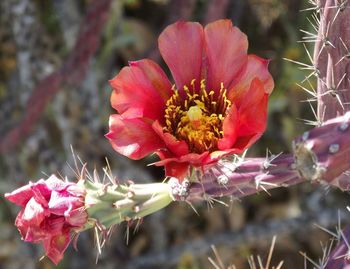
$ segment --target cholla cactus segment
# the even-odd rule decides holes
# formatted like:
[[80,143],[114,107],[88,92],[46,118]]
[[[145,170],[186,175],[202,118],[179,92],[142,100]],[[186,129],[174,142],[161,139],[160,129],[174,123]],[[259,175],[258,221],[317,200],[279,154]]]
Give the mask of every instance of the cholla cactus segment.
[[309,180],[329,183],[344,190],[348,190],[350,187],[350,178],[348,170],[350,169],[350,111],[343,116],[327,121],[324,125],[318,128],[315,128],[306,133],[294,142],[294,146],[296,167],[302,177]]
[[204,167],[202,173],[199,173],[197,182],[192,180],[187,192],[186,200],[196,200],[211,197],[233,196],[238,197],[246,196],[260,191],[278,187],[287,187],[308,180],[319,182],[325,182],[343,190],[350,190],[350,111],[343,116],[328,121],[322,126],[305,133],[299,138],[294,141],[294,154],[285,154],[263,158],[243,158],[235,156],[233,160],[225,159],[214,165]]
[[341,115],[350,110],[350,92],[349,88],[350,78],[350,67],[349,63],[350,59],[350,30],[348,21],[350,16],[350,1],[346,0],[319,0],[318,3],[319,18],[318,35],[315,41],[314,62],[317,77],[318,109],[318,118],[322,120],[327,120]]
[[299,183],[303,181],[299,176],[295,169],[293,155],[287,155],[273,156],[266,158],[253,158],[230,160],[221,160],[218,164],[206,168],[199,182],[195,182],[191,184],[189,193],[188,200],[198,200],[205,199],[209,197],[215,197],[232,196],[237,198],[249,195],[261,191],[268,191],[268,189],[285,186],[285,187]]
[[350,269],[350,226],[347,226],[344,230],[340,232],[340,236],[339,241],[337,245],[334,249],[329,256],[327,261],[323,268],[326,269]]
[[85,229],[91,228],[97,225],[100,227],[108,228],[124,221],[138,220],[167,206],[173,199],[171,195],[171,190],[168,183],[138,184],[131,183],[127,184],[106,184],[85,180],[84,184],[86,191],[85,204],[89,217],[88,222],[85,227]]

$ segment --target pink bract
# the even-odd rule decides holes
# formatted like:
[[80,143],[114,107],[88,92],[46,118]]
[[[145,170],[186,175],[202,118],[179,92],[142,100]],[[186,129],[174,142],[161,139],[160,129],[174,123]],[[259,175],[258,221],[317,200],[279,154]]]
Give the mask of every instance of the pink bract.
[[124,67],[110,82],[112,89],[111,104],[119,113],[110,116],[108,138],[116,151],[132,159],[140,159],[154,152],[162,159],[155,165],[165,165],[167,175],[182,179],[186,174],[190,166],[199,167],[212,163],[229,154],[241,153],[258,139],[266,129],[268,98],[275,84],[268,70],[268,61],[257,56],[247,54],[248,43],[247,38],[230,20],[218,20],[203,27],[197,22],[177,22],[167,27],[159,36],[159,50],[170,70],[175,83],[174,86],[158,64],[148,59],[131,62],[128,67]]
[[35,243],[43,243],[46,255],[57,265],[62,258],[64,252],[68,246],[71,240],[71,235],[73,231],[83,227],[87,220],[87,214],[84,208],[84,201],[85,193],[84,189],[74,183],[62,181],[53,175],[46,180],[42,179],[35,183],[30,182],[26,185],[10,193],[4,195],[10,201],[22,207],[16,219],[15,223],[24,241]]

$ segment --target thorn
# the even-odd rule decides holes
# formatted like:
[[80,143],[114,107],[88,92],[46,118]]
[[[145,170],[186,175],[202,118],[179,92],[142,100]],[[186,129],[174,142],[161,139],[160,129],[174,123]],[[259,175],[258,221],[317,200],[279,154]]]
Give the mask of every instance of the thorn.
[[196,214],[198,216],[200,216],[198,212],[195,208],[191,202],[187,201],[186,202],[192,209]]
[[272,166],[277,166],[273,164],[271,163],[283,153],[281,152],[276,155],[272,154],[267,148],[266,150],[266,155],[265,160],[262,165],[265,170]]
[[309,8],[305,8],[307,9],[300,10],[300,12],[308,11],[312,11],[313,9],[317,14],[320,11],[321,7],[319,4],[319,1],[315,0],[310,0],[308,1],[311,7]]
[[254,181],[255,181],[256,189],[258,190],[260,188],[265,191],[269,196],[270,194],[267,189],[266,189],[264,185],[269,186],[278,187],[278,185],[273,183],[263,181],[264,177],[266,177],[269,173],[268,172],[255,176]]
[[337,65],[345,59],[349,59],[350,61],[350,50],[341,37],[339,37],[340,40],[342,44],[346,51],[345,55],[342,57],[341,58],[336,64]]

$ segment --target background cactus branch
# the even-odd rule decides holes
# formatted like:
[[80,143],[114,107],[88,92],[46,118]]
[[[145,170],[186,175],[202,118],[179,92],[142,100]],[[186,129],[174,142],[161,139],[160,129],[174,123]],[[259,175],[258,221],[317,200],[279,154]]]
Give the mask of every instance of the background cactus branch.
[[349,52],[350,44],[350,26],[349,22],[350,12],[350,4],[348,0],[320,0],[318,4],[320,15],[320,25],[318,31],[318,36],[315,43],[314,56],[314,62],[317,73],[318,110],[318,118],[325,120],[339,116],[350,110],[350,81],[349,77],[350,71],[350,64],[349,66],[350,56]]

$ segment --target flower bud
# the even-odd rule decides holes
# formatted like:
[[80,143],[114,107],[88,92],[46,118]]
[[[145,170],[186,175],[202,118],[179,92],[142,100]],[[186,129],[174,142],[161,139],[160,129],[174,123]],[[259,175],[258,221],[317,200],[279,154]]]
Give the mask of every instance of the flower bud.
[[42,243],[44,247],[46,255],[57,265],[62,258],[64,252],[68,246],[71,240],[71,234],[81,229],[87,221],[87,213],[84,206],[85,192],[84,188],[75,183],[65,181],[58,179],[55,175],[51,175],[47,180],[41,179],[35,183],[30,182],[26,185],[10,193],[5,193],[5,198],[14,203],[22,207],[16,219],[15,223],[24,241],[35,243]]

